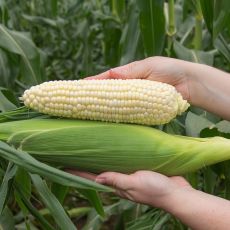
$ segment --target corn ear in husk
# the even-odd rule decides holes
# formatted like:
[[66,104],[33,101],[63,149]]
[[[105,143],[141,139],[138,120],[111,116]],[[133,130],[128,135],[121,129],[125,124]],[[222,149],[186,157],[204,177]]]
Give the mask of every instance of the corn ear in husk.
[[0,124],[0,139],[7,142],[17,148],[27,152],[39,160],[59,167],[71,167],[86,171],[97,173],[108,171],[115,171],[125,173],[131,173],[140,170],[153,170],[168,175],[178,175],[197,170],[205,166],[230,159],[230,140],[221,137],[205,138],[197,138],[171,135],[150,127],[122,124],[99,122],[58,119],[33,119],[31,120],[17,121]]

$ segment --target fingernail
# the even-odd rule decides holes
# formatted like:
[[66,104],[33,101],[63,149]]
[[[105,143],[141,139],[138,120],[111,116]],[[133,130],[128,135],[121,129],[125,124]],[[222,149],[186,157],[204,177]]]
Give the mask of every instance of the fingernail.
[[104,184],[106,182],[106,178],[102,177],[101,178],[97,178],[96,177],[95,182],[102,184]]

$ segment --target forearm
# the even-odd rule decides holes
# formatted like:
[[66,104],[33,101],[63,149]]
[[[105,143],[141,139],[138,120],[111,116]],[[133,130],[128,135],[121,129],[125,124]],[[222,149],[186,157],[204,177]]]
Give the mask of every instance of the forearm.
[[194,105],[216,114],[225,119],[230,120],[230,74],[224,72],[209,66],[198,64],[191,63],[187,73],[189,86],[190,96],[190,103]]
[[191,188],[187,188],[179,190],[171,195],[165,204],[163,208],[168,212],[169,212],[175,216],[192,229],[203,230],[207,229],[212,230],[217,230],[228,229],[230,225],[230,201],[225,200],[221,198],[213,196]]

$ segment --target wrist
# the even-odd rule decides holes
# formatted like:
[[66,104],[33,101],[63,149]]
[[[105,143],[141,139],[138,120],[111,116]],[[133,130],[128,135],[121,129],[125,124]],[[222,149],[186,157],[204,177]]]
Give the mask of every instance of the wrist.
[[176,191],[172,193],[168,200],[168,203],[163,209],[182,221],[186,225],[192,229],[227,229],[229,225],[230,221],[229,222],[230,216],[230,205],[229,201],[223,199],[203,192],[192,188],[187,187]]
[[162,204],[160,208],[161,208],[167,212],[168,212],[176,216],[178,216],[180,212],[183,212],[182,208],[184,205],[184,204],[191,194],[195,193],[198,191],[193,188],[189,186],[184,186],[186,187],[181,187],[174,190],[169,194],[165,197],[164,202],[160,203]]
[[230,110],[228,106],[230,98],[229,88],[230,86],[230,75],[227,73],[210,66],[202,64],[192,63],[188,63],[186,70],[186,76],[189,94],[189,100],[188,98],[189,103],[193,105],[204,109],[208,111],[216,114],[225,119],[230,119]]

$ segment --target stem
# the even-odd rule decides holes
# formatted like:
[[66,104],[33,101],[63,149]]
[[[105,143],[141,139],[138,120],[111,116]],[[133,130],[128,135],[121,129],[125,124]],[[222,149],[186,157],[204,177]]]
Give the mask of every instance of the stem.
[[168,38],[167,53],[169,57],[171,54],[171,49],[173,42],[173,36],[174,36],[176,32],[175,19],[174,4],[174,0],[169,0],[168,5],[168,16],[169,20],[168,25],[168,32],[167,30]]
[[167,41],[168,39],[167,47],[166,51],[169,58],[171,55],[171,51],[173,43],[173,37],[168,36],[168,37]]
[[197,15],[196,17],[195,28],[195,33],[194,42],[195,50],[200,50],[202,47],[202,18]]
[[141,208],[141,204],[137,204],[135,212],[135,220],[138,219],[138,218],[140,214],[141,209],[140,211]]
[[176,33],[175,20],[174,3],[174,0],[169,0],[168,5],[168,14],[169,20],[168,31],[168,35],[171,37]]
[[[90,211],[93,209],[90,207],[77,207],[79,208],[75,208],[68,210],[67,209],[68,214],[70,217],[71,218],[80,217],[78,216],[86,215]],[[46,208],[39,210],[40,214],[44,216],[49,216],[50,214],[51,216],[50,211]]]
[[81,207],[77,208],[74,208],[70,210],[68,210],[68,213],[71,218],[77,217],[88,214],[92,209],[91,207]]

